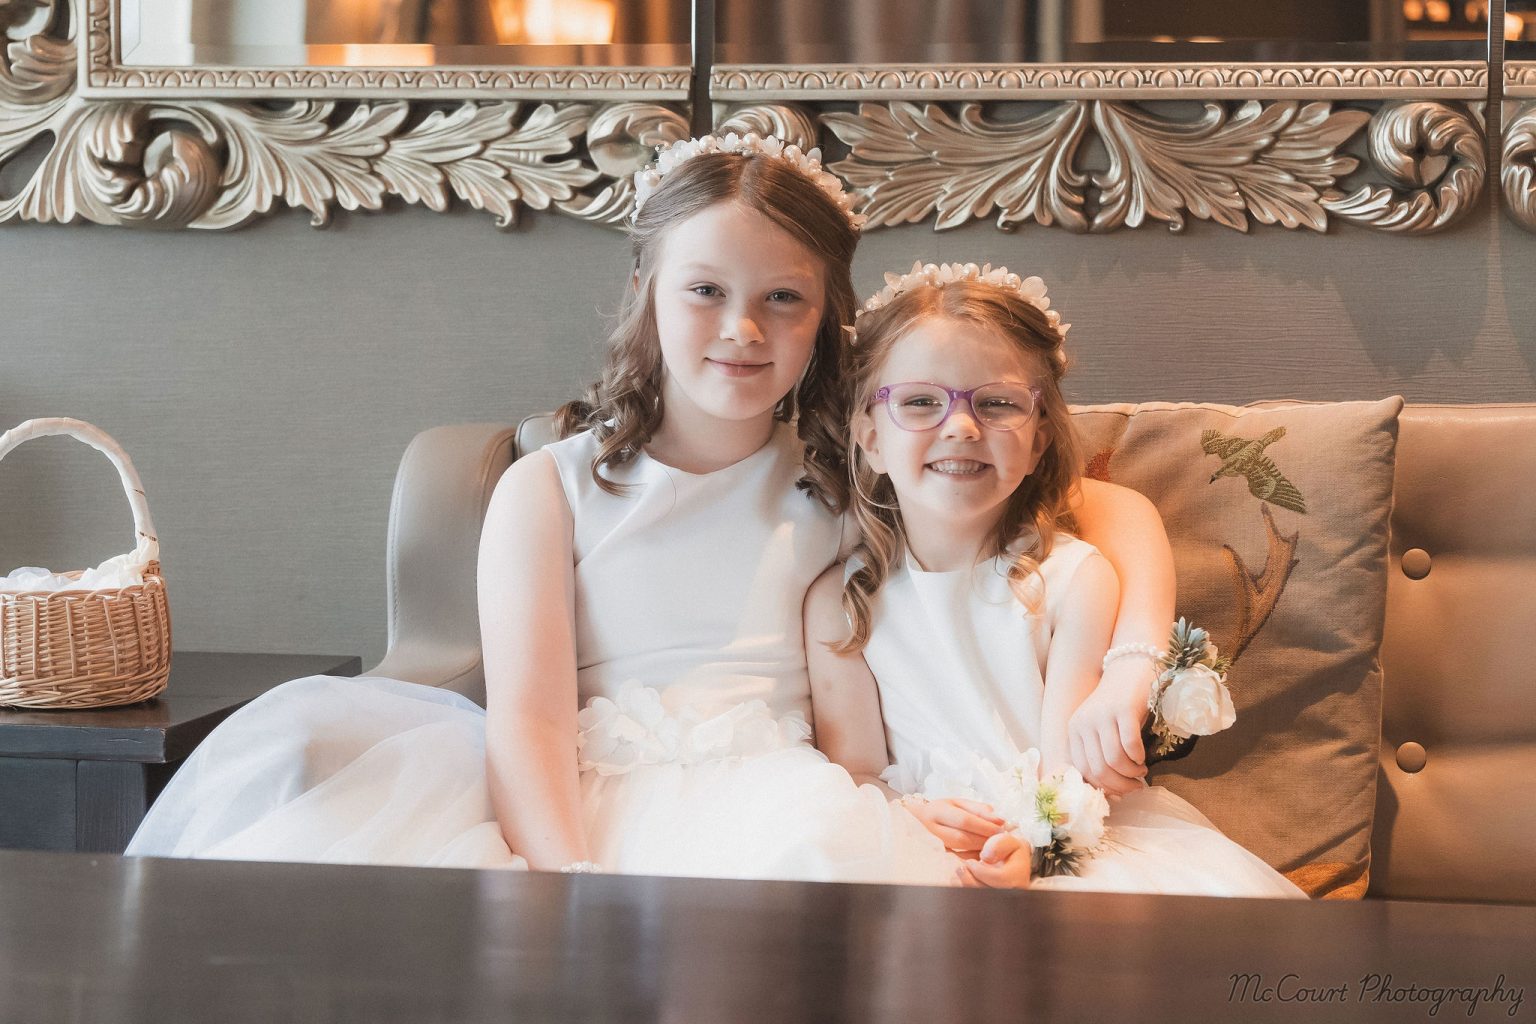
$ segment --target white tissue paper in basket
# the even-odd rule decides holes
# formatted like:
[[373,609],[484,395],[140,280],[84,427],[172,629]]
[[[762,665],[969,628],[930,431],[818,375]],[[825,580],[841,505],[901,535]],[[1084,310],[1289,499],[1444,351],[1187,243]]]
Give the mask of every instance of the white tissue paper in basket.
[[38,567],[21,567],[0,579],[0,591],[37,592],[75,590],[107,590],[142,584],[144,571],[147,565],[144,550],[140,549],[105,560],[96,567],[85,570],[78,580]]

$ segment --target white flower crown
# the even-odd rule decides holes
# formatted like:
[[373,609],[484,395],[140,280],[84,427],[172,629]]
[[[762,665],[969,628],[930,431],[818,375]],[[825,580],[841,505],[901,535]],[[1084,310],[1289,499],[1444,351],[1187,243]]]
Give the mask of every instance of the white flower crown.
[[645,202],[659,187],[664,177],[678,166],[700,155],[712,153],[726,153],[767,156],[784,161],[807,178],[832,200],[844,214],[855,231],[860,230],[868,218],[852,211],[853,200],[839,179],[822,168],[820,148],[814,148],[807,152],[774,136],[762,137],[753,132],[743,135],[732,132],[722,136],[711,135],[665,144],[659,148],[655,163],[634,174],[635,199],[634,214],[638,215]]
[[901,275],[888,272],[884,275],[886,286],[866,300],[856,317],[886,306],[902,293],[924,286],[942,287],[952,283],[975,282],[990,285],[1018,296],[1044,313],[1049,325],[1064,340],[1071,325],[1062,323],[1059,313],[1051,309],[1044,280],[1037,276],[1022,278],[1005,267],[979,266],[973,263],[922,264],[919,260],[908,273]]

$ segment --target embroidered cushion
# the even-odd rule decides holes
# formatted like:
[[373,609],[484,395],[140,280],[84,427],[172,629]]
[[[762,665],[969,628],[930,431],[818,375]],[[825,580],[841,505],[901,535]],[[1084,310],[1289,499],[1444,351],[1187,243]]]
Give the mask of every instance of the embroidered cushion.
[[1087,475],[1135,488],[1155,502],[1169,532],[1178,572],[1178,613],[1207,628],[1223,653],[1236,658],[1227,680],[1239,716],[1232,730],[1202,739],[1188,757],[1154,766],[1151,779],[1189,800],[1229,836],[1258,854],[1315,897],[1361,898],[1367,888],[1381,729],[1382,674],[1378,655],[1383,633],[1397,424],[1402,398],[1372,402],[1266,403],[1246,407],[1163,403],[1074,407],[1074,423],[1082,437]]

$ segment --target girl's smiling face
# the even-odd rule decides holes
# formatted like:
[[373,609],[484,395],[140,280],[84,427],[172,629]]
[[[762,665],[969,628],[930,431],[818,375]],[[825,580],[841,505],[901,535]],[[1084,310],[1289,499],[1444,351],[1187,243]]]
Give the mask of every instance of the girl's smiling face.
[[723,202],[709,207],[672,228],[663,241],[654,279],[655,323],[666,371],[662,390],[665,413],[705,425],[709,420],[738,422],[771,415],[780,401],[795,387],[809,362],[825,308],[825,271],[817,257],[765,215],[737,202]]
[[[918,432],[897,427],[883,404],[855,412],[854,436],[873,470],[888,475],[896,493],[905,530],[915,552],[932,546],[933,538],[943,538],[945,548],[978,547],[1000,520],[1010,495],[1035,468],[1051,440],[1049,425],[1042,421],[1039,408],[1018,430],[1001,430],[982,425],[967,402],[958,401],[940,426]],[[971,322],[934,317],[922,320],[893,344],[874,382],[879,387],[919,380],[963,391],[1000,380],[1034,384],[1041,372],[1034,359],[1008,338]]]

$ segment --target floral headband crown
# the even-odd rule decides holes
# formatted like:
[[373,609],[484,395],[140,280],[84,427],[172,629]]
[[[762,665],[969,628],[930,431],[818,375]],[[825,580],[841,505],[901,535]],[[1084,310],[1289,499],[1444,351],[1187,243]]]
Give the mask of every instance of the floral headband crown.
[[783,161],[813,183],[841,210],[855,231],[859,231],[868,218],[852,211],[853,200],[839,179],[822,168],[820,148],[813,148],[807,152],[774,136],[760,136],[756,133],[738,134],[733,132],[722,136],[709,135],[665,144],[659,148],[656,161],[634,174],[635,203],[634,215],[638,215],[645,202],[660,186],[665,176],[679,166],[700,155],[719,153],[766,156]]
[[988,285],[1016,295],[1043,313],[1050,327],[1063,342],[1071,325],[1063,323],[1058,312],[1050,308],[1046,285],[1039,276],[1023,278],[1001,266],[994,268],[990,263],[982,266],[971,263],[923,264],[918,260],[907,274],[899,275],[889,272],[883,275],[887,285],[867,300],[856,314],[856,318],[886,306],[901,294],[925,286],[941,288],[949,284],[972,282]]

